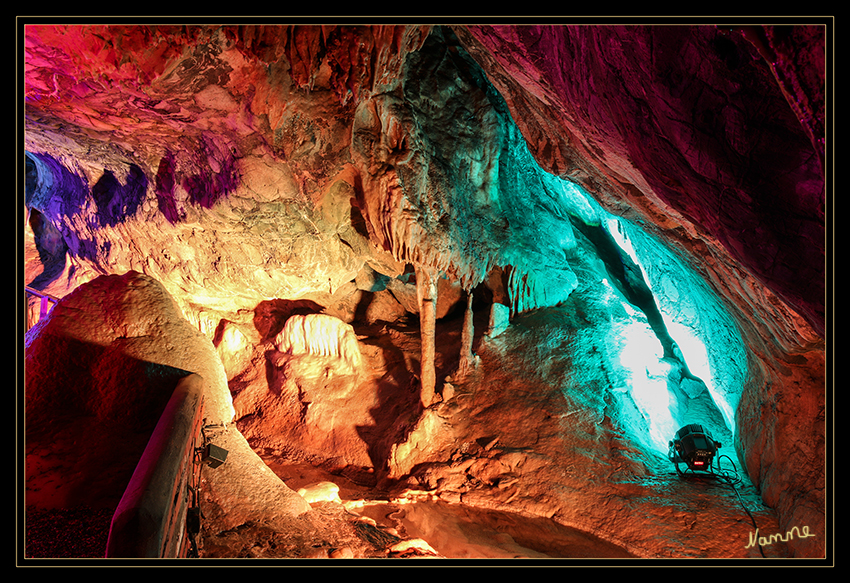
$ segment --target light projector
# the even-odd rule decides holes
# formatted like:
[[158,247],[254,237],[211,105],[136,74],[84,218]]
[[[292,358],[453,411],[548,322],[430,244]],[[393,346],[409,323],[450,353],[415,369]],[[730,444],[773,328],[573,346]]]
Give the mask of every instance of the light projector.
[[676,465],[678,471],[678,463],[685,463],[690,470],[709,471],[714,457],[721,444],[713,440],[710,434],[700,424],[691,424],[683,427],[676,432],[674,439],[669,442],[668,458]]

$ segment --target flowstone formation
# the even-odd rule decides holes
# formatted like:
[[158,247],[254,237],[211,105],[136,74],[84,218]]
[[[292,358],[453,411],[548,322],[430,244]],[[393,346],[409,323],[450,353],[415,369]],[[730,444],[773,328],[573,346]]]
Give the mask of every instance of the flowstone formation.
[[[25,28],[26,188],[23,210],[26,284],[60,299],[53,313],[60,314],[83,285],[136,277],[174,299],[145,316],[171,311],[207,343],[216,378],[225,383],[228,412],[218,419],[222,438],[241,455],[206,490],[205,556],[284,556],[395,556],[407,552],[462,556],[442,535],[405,520],[401,502],[391,513],[395,527],[365,528],[367,503],[380,499],[418,503],[423,521],[435,507],[450,523],[476,508],[488,525],[502,512],[583,532],[588,538],[551,534],[594,556],[673,557],[821,557],[826,548],[824,218],[822,75],[823,28],[480,26],[32,26]],[[681,478],[666,457],[669,438],[688,423],[702,423],[720,441],[723,467],[739,475],[738,491],[718,482]],[[510,556],[573,556],[566,546],[534,541],[529,524],[511,527]],[[28,386],[27,419],[50,390],[62,393],[60,366],[54,374]],[[752,532],[783,533],[805,525],[813,535],[768,545],[748,545]],[[304,504],[258,513],[277,491]],[[258,472],[268,485],[254,490],[226,472]],[[27,333],[33,347],[44,340],[40,324]],[[340,528],[332,537],[318,525],[324,517]],[[331,538],[347,541],[342,550],[327,547]]]

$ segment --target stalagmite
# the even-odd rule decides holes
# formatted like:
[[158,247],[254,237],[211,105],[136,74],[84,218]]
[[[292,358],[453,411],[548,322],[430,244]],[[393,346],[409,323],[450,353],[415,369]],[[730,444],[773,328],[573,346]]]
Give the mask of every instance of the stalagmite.
[[424,407],[430,406],[435,401],[436,380],[435,357],[435,334],[437,291],[437,279],[438,275],[433,269],[425,267],[416,267],[417,292],[420,311],[421,345],[421,355],[420,359],[421,369],[420,377],[421,387],[420,399]]

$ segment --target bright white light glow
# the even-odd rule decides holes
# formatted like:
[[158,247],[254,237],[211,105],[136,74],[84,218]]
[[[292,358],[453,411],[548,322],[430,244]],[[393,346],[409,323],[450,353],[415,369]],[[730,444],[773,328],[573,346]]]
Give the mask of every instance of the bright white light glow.
[[[609,216],[606,221],[607,223],[607,229],[619,247],[628,254],[634,264],[642,267],[640,262],[638,259],[636,252],[619,221],[616,217],[611,217]],[[644,272],[643,276],[646,280],[646,275]]]
[[[669,334],[674,339],[680,350],[685,363],[692,374],[702,380],[721,412],[728,428],[734,432],[734,417],[732,409],[727,401],[717,390],[714,376],[705,344],[696,331],[691,327],[674,320],[662,309],[662,316]],[[631,241],[626,232],[626,228],[617,217],[610,216],[605,220],[609,232],[620,248],[628,254],[634,263],[640,267],[645,281],[656,296],[651,278],[645,270]],[[673,305],[685,311],[681,315],[686,321],[692,320],[694,315],[688,311],[696,309],[696,304],[692,302],[684,303],[676,301]],[[668,292],[679,291],[667,289]]]
[[619,348],[619,361],[625,372],[632,397],[638,408],[649,421],[651,446],[666,455],[668,441],[678,428],[672,415],[670,406],[672,397],[669,391],[667,381],[670,366],[662,360],[663,350],[652,329],[644,322],[631,320],[620,324],[616,324],[612,331],[612,345]]
[[229,326],[225,328],[221,341],[221,345],[228,354],[234,354],[241,350],[245,349],[248,345],[247,339],[235,326]]
[[[734,409],[737,401],[730,402],[730,397],[738,393],[745,357],[731,326],[722,324],[727,318],[711,294],[698,284],[698,279],[676,255],[657,243],[636,225],[607,213],[580,189],[563,194],[565,200],[575,204],[577,195],[588,208],[583,207],[580,216],[596,216],[615,242],[640,270],[655,299],[668,331],[680,350],[681,357],[691,374],[703,381],[719,411],[727,428],[734,434]],[[691,403],[678,403],[669,383],[678,381],[678,377],[669,379],[673,363],[662,360],[663,348],[641,313],[628,303],[620,299],[627,314],[635,319],[628,321],[618,321],[612,317],[609,341],[612,364],[621,366],[621,378],[617,380],[626,385],[634,403],[645,419],[621,419],[623,426],[644,427],[649,424],[649,435],[636,435],[650,447],[666,454],[669,440],[679,428],[679,419],[673,418],[689,410]],[[606,279],[602,281],[606,290],[604,302],[609,305],[619,297]],[[636,414],[630,403],[621,410],[626,417]],[[624,387],[614,389],[617,394],[624,394]]]
[[666,314],[662,314],[666,327],[678,346],[691,374],[702,380],[721,412],[728,428],[734,432],[734,416],[729,404],[717,392],[714,381],[714,376],[707,350],[705,345],[692,328],[673,321]]

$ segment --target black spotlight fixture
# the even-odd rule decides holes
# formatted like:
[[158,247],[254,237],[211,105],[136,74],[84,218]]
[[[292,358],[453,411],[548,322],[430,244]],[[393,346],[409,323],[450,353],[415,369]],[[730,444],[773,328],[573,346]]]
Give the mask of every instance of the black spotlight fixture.
[[713,460],[721,444],[713,439],[708,431],[698,424],[691,424],[683,427],[676,432],[674,439],[669,442],[668,458],[676,465],[678,471],[678,463],[685,463],[690,470],[709,471]]
[[213,444],[208,444],[203,448],[201,460],[209,466],[213,468],[221,466],[225,461],[227,457],[228,451],[220,447]]

